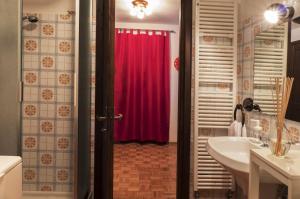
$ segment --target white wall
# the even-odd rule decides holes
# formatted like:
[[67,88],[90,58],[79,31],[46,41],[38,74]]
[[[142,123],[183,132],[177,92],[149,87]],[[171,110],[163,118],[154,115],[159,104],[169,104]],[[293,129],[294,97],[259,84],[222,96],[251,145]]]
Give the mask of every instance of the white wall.
[[300,27],[294,29],[292,29],[291,35],[291,39],[292,43],[294,41],[300,40]]
[[170,82],[170,100],[171,98],[170,107],[170,128],[169,133],[170,137],[169,141],[172,142],[177,142],[177,126],[178,120],[177,122],[178,114],[178,86],[179,72],[175,69],[174,65],[174,61],[178,56],[179,58],[179,30],[180,26],[178,25],[153,24],[133,23],[116,23],[116,28],[140,29],[160,30],[164,30],[175,31],[175,33],[171,33],[170,35],[171,53],[170,73],[171,77]]
[[70,10],[74,11],[75,9],[75,0],[23,0],[23,11],[24,13],[29,12],[36,12],[43,13],[52,12],[56,13],[69,11]]
[[252,16],[257,16],[255,17],[262,16],[266,8],[272,3],[278,2],[282,2],[282,0],[271,0],[273,1],[267,0],[240,0],[240,20],[244,20]]

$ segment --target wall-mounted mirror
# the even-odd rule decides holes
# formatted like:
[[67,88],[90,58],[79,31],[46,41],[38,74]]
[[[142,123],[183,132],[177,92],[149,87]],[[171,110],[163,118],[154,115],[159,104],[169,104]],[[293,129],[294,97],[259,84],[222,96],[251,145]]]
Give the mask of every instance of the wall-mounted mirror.
[[[297,24],[293,22],[292,21],[289,25],[290,43],[289,41],[288,52],[288,62],[287,75],[295,78],[292,91],[288,108],[286,116],[287,119],[300,122],[300,94],[299,96],[300,90],[300,37],[300,24]],[[295,17],[300,15],[300,7],[298,4],[295,9],[296,11]]]
[[261,32],[255,36],[254,45],[254,64],[253,68],[254,72],[253,83],[253,94],[255,103],[259,104],[261,108],[263,113],[274,115],[276,114],[276,112],[273,100],[274,88],[274,77],[282,77],[286,76],[287,67],[288,47],[288,23],[283,24],[276,25],[266,30]]

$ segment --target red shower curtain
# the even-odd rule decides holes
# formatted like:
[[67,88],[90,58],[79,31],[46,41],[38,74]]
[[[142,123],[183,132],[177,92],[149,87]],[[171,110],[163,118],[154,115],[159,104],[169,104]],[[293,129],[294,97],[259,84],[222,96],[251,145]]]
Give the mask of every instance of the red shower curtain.
[[170,43],[169,32],[146,31],[117,29],[115,33],[115,91],[114,96],[115,110],[115,114],[122,113],[124,116],[122,121],[115,121],[115,132],[114,136],[115,142],[129,142],[133,141],[142,142],[156,142],[163,143],[168,142],[169,138],[170,93]]

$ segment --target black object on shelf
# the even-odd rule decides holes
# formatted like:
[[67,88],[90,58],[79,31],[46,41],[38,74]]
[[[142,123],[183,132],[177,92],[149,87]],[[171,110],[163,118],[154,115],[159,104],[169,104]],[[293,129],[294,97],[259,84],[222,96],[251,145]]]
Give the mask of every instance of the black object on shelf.
[[258,104],[254,104],[254,102],[252,98],[246,98],[243,102],[243,107],[246,111],[250,112],[251,111],[256,110],[260,112],[262,111],[259,105]]

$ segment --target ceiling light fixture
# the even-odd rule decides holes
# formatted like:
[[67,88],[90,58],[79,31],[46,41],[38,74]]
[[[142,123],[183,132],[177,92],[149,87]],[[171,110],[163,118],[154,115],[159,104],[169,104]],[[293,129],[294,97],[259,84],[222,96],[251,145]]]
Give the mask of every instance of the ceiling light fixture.
[[270,23],[275,24],[279,22],[283,22],[287,21],[293,17],[295,11],[293,7],[292,6],[288,6],[280,3],[273,3],[275,4],[271,4],[264,13],[264,16],[266,20]]
[[152,10],[149,6],[149,5],[148,1],[144,0],[133,0],[132,2],[132,6],[130,10],[130,14],[133,16],[135,16],[140,19],[142,19],[146,16],[145,15],[149,16],[148,15],[152,14]]

